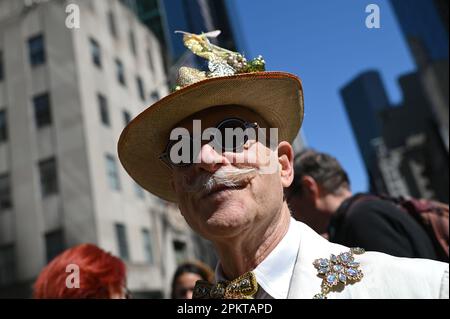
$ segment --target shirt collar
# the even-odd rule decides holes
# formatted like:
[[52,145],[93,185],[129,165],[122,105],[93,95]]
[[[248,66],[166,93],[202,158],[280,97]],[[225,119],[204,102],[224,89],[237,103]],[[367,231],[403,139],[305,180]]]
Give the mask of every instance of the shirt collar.
[[[297,222],[291,217],[288,230],[284,237],[272,251],[253,271],[259,285],[267,294],[276,299],[287,299],[289,290],[290,283],[297,257],[298,249],[300,241],[300,234],[299,223]],[[216,268],[216,278],[218,282],[225,279],[221,266],[219,262]]]

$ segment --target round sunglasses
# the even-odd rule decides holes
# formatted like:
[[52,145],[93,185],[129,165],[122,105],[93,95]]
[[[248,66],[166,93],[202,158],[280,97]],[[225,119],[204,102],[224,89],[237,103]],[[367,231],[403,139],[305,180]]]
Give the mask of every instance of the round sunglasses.
[[[238,118],[228,118],[218,123],[211,135],[210,140],[205,142],[212,145],[214,149],[223,152],[242,152],[244,146],[249,139],[249,137],[256,140],[258,132],[253,135],[249,134],[248,129],[254,129],[258,128],[258,124],[254,122],[248,122]],[[170,140],[167,145],[164,152],[159,157],[161,161],[162,161],[171,168],[176,167],[185,167],[194,163],[194,159],[196,159],[200,150],[194,151],[194,139],[190,136],[179,136],[179,138],[175,140]],[[177,161],[173,161],[171,156],[173,147],[177,145],[178,149],[176,152]],[[189,156],[183,157],[183,151],[187,145],[183,143],[188,143]],[[241,132],[244,134],[234,134],[237,132]],[[177,144],[181,143],[181,147]],[[230,137],[230,131],[232,135]]]

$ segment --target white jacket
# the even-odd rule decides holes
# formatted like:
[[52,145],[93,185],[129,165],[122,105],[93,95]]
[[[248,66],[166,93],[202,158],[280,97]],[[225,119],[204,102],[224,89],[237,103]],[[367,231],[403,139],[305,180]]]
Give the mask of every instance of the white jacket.
[[[360,268],[365,276],[360,281],[347,286],[340,292],[331,292],[326,296],[330,299],[353,298],[381,299],[392,298],[449,298],[449,264],[425,259],[402,258],[394,257],[383,253],[373,252],[366,252],[361,255],[355,255],[355,261],[360,262]],[[350,250],[347,247],[329,242],[303,223],[299,223],[301,230],[297,257],[290,283],[288,298],[302,298],[311,299],[315,294],[320,293],[322,279],[317,276],[317,271],[313,264],[314,260],[318,258],[329,258],[331,253],[336,255]]]

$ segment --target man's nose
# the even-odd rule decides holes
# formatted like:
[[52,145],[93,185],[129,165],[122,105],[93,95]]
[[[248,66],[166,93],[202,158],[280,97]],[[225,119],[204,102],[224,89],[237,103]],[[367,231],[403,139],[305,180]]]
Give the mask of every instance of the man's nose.
[[204,144],[201,148],[198,156],[196,162],[196,167],[198,168],[212,173],[216,171],[221,167],[229,162],[226,157],[225,157],[220,153],[213,148],[210,144]]

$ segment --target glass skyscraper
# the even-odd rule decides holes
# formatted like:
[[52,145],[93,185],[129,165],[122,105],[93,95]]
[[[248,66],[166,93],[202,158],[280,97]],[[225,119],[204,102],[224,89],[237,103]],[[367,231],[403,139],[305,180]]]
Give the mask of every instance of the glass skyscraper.
[[148,26],[155,34],[166,49],[169,65],[174,65],[186,51],[180,35],[173,32],[179,30],[194,33],[201,33],[218,29],[223,32],[217,40],[218,44],[230,50],[236,50],[236,46],[232,32],[227,9],[224,0],[121,0],[134,11],[144,24]]
[[389,107],[389,101],[382,81],[378,72],[374,71],[369,71],[361,74],[341,89],[341,95],[361,153],[368,171],[372,165],[374,158],[374,152],[371,144],[372,140],[382,136],[382,126],[379,117],[380,111]]
[[448,24],[448,20],[449,0],[390,0],[397,17],[403,33],[406,38],[418,66],[423,67],[431,62],[443,60],[448,60],[449,53]]

